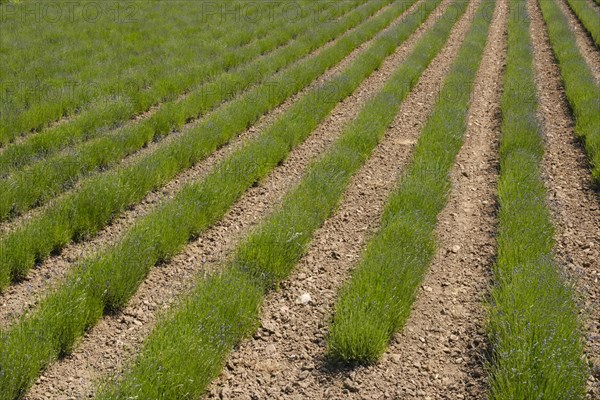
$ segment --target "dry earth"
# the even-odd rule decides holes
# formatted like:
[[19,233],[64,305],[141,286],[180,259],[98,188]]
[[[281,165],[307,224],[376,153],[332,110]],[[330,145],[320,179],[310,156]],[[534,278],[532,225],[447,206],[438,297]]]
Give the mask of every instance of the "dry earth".
[[[257,123],[208,157],[191,168],[179,174],[162,188],[150,193],[141,201],[120,215],[94,237],[89,240],[67,246],[60,254],[49,258],[29,272],[26,280],[11,286],[4,292],[0,294],[0,327],[6,326],[27,309],[33,309],[49,288],[58,284],[72,267],[75,261],[117,242],[124,232],[129,228],[141,217],[148,214],[167,199],[172,198],[187,184],[201,178],[211,171],[213,166],[238,149],[248,140],[256,136],[267,126],[284,113],[305,94],[317,87],[350,64],[369,43],[367,42],[357,48],[341,62],[322,75],[307,87],[297,94],[292,96],[279,106],[262,116]],[[180,132],[174,132],[159,142],[155,142],[121,161],[119,168],[153,153],[161,146],[172,141],[194,127],[199,121],[189,122]],[[69,193],[69,191],[44,207],[34,209],[16,221],[11,222],[5,226],[0,225],[0,232],[9,232],[25,220],[32,218]],[[309,55],[310,59],[334,44],[333,40]],[[373,18],[385,11],[385,7],[370,17]]]
[[[467,12],[454,27],[446,45],[421,76],[371,157],[352,179],[336,212],[317,230],[312,241],[290,278],[282,283],[279,291],[268,294],[261,311],[261,328],[232,352],[222,373],[207,390],[206,399],[484,399],[487,391],[484,361],[487,342],[484,331],[486,302],[492,280],[491,268],[495,260],[496,210],[500,100],[507,42],[508,0],[497,0],[486,48],[474,86],[464,143],[450,176],[453,188],[436,227],[437,252],[418,294],[405,328],[393,338],[383,359],[375,365],[346,370],[325,362],[326,340],[338,290],[348,280],[367,243],[376,231],[387,198],[410,161],[414,146],[438,97],[452,94],[441,92],[442,83],[469,28],[479,0],[472,0]],[[290,153],[289,157],[266,178],[243,194],[221,221],[205,231],[168,263],[153,269],[121,314],[107,316],[84,335],[72,354],[51,365],[37,381],[25,399],[76,399],[92,397],[98,381],[120,373],[139,351],[157,321],[193,285],[194,279],[219,269],[237,245],[301,179],[308,166],[331,146],[369,98],[376,94],[413,49],[417,41],[449,5],[450,0],[443,0],[439,8],[352,94],[341,102],[307,139]],[[528,0],[534,51],[536,80],[545,148],[542,173],[548,192],[548,203],[556,229],[556,258],[577,290],[590,370],[587,399],[600,399],[600,206],[598,194],[593,188],[586,153],[575,135],[573,120],[537,0]],[[260,118],[258,122],[219,150],[128,209],[91,239],[70,245],[32,270],[27,279],[8,288],[0,297],[0,328],[8,328],[22,313],[35,310],[40,299],[61,282],[79,260],[117,242],[130,227],[180,191],[186,184],[203,179],[215,165],[260,133],[308,92],[346,68],[371,42],[362,45],[303,90]],[[600,52],[564,0],[556,0],[576,34],[578,48],[600,84]],[[195,127],[196,121],[120,161],[121,168],[151,153]],[[0,235],[42,212],[47,206],[37,208],[11,222],[0,224]],[[311,58],[333,44],[334,40],[307,57]],[[305,305],[298,299],[308,294],[311,298]],[[404,15],[421,6],[417,2]],[[401,16],[392,25],[403,22]]]
[[540,106],[539,117],[542,123],[546,150],[543,162],[543,172],[549,196],[548,202],[556,229],[556,254],[567,275],[574,283],[579,294],[579,302],[582,308],[582,318],[586,340],[586,352],[589,360],[591,373],[588,382],[588,399],[600,399],[600,264],[600,210],[598,194],[593,191],[587,158],[582,145],[575,136],[573,120],[563,88],[559,69],[555,61],[549,44],[540,9],[534,1],[529,0],[529,12],[532,18],[531,33],[533,38],[537,87]]
[[[494,232],[495,145],[497,138],[497,105],[502,67],[502,57],[506,18],[506,2],[502,1],[494,17],[490,42],[476,83],[466,142],[453,175],[454,193],[440,221],[439,237],[440,249],[404,331],[397,336],[381,362],[375,366],[348,371],[334,370],[324,362],[325,340],[328,321],[332,314],[336,292],[349,275],[368,239],[376,228],[386,199],[402,169],[410,159],[411,151],[440,91],[440,87],[470,23],[469,13],[457,24],[444,50],[432,63],[405,102],[385,138],[364,167],[353,180],[338,211],[316,234],[311,246],[292,277],[282,285],[282,290],[269,296],[262,311],[262,327],[252,340],[242,344],[231,356],[219,381],[214,383],[207,398],[274,398],[306,399],[337,398],[377,399],[478,398],[486,388],[479,354],[484,342],[482,332],[481,295],[489,282],[487,268],[493,256]],[[298,304],[298,298],[305,293],[311,294],[311,302],[307,305]]]

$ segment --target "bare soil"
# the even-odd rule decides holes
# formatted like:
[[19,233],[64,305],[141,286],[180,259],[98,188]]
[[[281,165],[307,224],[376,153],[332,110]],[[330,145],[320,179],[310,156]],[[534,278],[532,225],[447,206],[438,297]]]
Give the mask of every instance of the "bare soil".
[[[288,99],[278,107],[262,116],[257,123],[206,158],[189,169],[180,173],[163,187],[150,193],[141,201],[121,214],[94,237],[80,243],[73,243],[64,248],[59,255],[50,257],[28,273],[26,280],[12,285],[0,294],[0,327],[8,326],[17,317],[27,310],[33,309],[49,289],[61,282],[76,261],[118,241],[127,230],[141,217],[148,214],[164,201],[174,197],[185,185],[198,180],[207,175],[214,166],[261,132],[267,126],[284,113],[303,96],[349,65],[368,44],[367,42],[356,49],[337,65],[327,71],[307,87]],[[155,152],[158,148],[176,139],[198,124],[199,120],[189,121],[181,132],[174,132],[159,142],[154,142],[145,148],[123,159],[116,168],[121,168]],[[26,220],[33,218],[68,194],[71,190],[54,199],[47,205],[30,211],[18,219],[4,224],[0,224],[0,234],[12,231]],[[336,42],[332,41],[307,56],[313,58]],[[388,7],[384,7],[370,18],[374,18]],[[83,182],[79,181],[77,188]]]
[[[152,270],[149,275],[123,312],[115,316],[107,316],[88,332],[73,354],[52,365],[40,378],[28,395],[26,399],[42,399],[49,396],[60,399],[88,396],[94,391],[93,383],[122,369],[126,361],[139,350],[144,340],[154,325],[158,316],[179,296],[189,289],[198,275],[219,268],[221,262],[228,257],[231,250],[252,227],[277,204],[288,190],[300,180],[308,164],[326,149],[340,134],[342,129],[356,114],[365,101],[380,89],[394,68],[386,67],[380,69],[362,83],[355,93],[336,106],[330,115],[303,144],[294,149],[283,165],[279,167],[264,181],[249,190],[234,206],[221,221],[190,244],[170,262]],[[340,71],[369,46],[365,43],[315,83],[315,86]],[[385,61],[385,65],[398,64],[411,45],[408,41]],[[288,108],[300,96],[296,96],[284,105],[261,126],[265,126]],[[249,138],[239,138],[240,145]],[[252,127],[253,132],[261,127]],[[395,24],[401,22],[401,17]]]
[[[481,297],[488,285],[488,268],[494,253],[494,190],[496,185],[497,99],[499,94],[502,60],[495,57],[503,51],[507,3],[503,1],[494,18],[493,31],[476,85],[466,142],[453,175],[456,188],[448,207],[440,220],[440,249],[404,332],[398,334],[382,361],[375,366],[347,371],[332,370],[324,361],[327,324],[332,314],[337,291],[348,278],[366,243],[376,229],[387,197],[411,156],[411,151],[440,91],[440,87],[470,23],[468,15],[460,21],[452,34],[446,47],[425,72],[417,86],[405,101],[394,123],[372,157],[353,180],[337,213],[318,230],[311,246],[292,277],[282,285],[282,291],[269,295],[262,313],[262,328],[251,341],[244,343],[231,355],[220,379],[213,384],[207,397],[224,399],[267,398],[311,399],[444,398],[480,398],[486,388],[479,353],[483,345]],[[309,305],[298,304],[298,298],[305,293],[312,295]]]
[[[316,231],[313,240],[291,276],[267,296],[260,314],[261,326],[253,337],[241,343],[230,355],[221,376],[210,385],[205,399],[486,399],[487,385],[484,363],[487,340],[485,333],[487,295],[493,282],[491,269],[496,257],[498,153],[500,130],[500,105],[507,44],[508,0],[497,0],[486,48],[474,85],[464,142],[450,175],[452,189],[446,206],[438,218],[436,255],[422,284],[405,327],[393,338],[381,361],[374,365],[344,370],[325,362],[326,340],[338,291],[349,278],[369,240],[378,229],[385,202],[410,161],[416,142],[438,98],[447,94],[440,91],[481,0],[473,0],[464,16],[458,21],[442,51],[427,68],[371,156],[352,179],[335,213]],[[299,145],[280,166],[240,198],[222,220],[191,242],[173,260],[152,270],[121,314],[106,316],[82,338],[72,354],[50,365],[24,399],[77,399],[93,397],[96,383],[122,371],[136,356],[155,324],[192,286],[195,280],[220,269],[242,239],[258,225],[302,178],[311,162],[326,152],[370,97],[377,93],[412,50],[418,40],[436,21],[452,0],[443,0],[438,8],[352,95],[340,102],[305,142]],[[574,123],[537,0],[529,0],[539,112],[545,146],[542,173],[548,192],[548,203],[555,226],[556,258],[576,290],[590,371],[586,399],[600,399],[600,198],[593,188],[587,157],[573,130]],[[293,106],[302,96],[344,69],[373,41],[360,46],[305,89],[265,115],[245,132],[129,209],[89,240],[71,245],[32,270],[27,280],[13,285],[0,295],[0,329],[5,329],[36,306],[52,287],[59,285],[78,261],[118,242],[128,229],[188,184],[202,179],[223,159],[252,139]],[[600,53],[564,0],[557,0],[577,37],[577,45],[600,85]],[[128,165],[191,130],[202,119],[189,122],[185,128],[121,160],[118,167]],[[0,236],[49,207],[43,206],[0,226]],[[334,40],[307,57],[313,57],[333,44]],[[298,300],[305,294],[311,295],[307,305]],[[417,2],[404,15],[421,6]],[[401,16],[392,25],[403,22]]]
[[548,204],[555,224],[556,256],[564,269],[567,278],[573,281],[579,296],[579,302],[582,309],[581,319],[586,339],[586,354],[588,358],[591,373],[588,380],[588,399],[600,399],[600,287],[599,283],[600,275],[600,210],[598,194],[593,190],[587,157],[581,144],[575,136],[573,119],[565,96],[559,69],[554,59],[547,37],[541,12],[536,2],[530,0],[528,6],[531,17],[531,30],[534,47],[536,79],[539,102],[539,118],[542,123],[545,142],[545,153],[543,163],[543,174],[548,191]]

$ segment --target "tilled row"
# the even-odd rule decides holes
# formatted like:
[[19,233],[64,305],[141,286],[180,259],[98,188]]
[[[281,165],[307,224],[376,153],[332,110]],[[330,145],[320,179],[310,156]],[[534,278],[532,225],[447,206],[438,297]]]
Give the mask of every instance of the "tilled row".
[[566,96],[573,111],[575,122],[575,132],[585,145],[590,161],[592,169],[592,175],[596,183],[600,185],[600,114],[597,109],[600,102],[600,83],[595,79],[590,67],[581,53],[577,45],[576,35],[570,28],[568,21],[555,0],[540,1],[540,6],[545,21],[552,50],[560,68]]
[[[296,64],[278,74],[273,80],[262,84],[216,110],[194,127],[164,146],[159,146],[156,151],[125,167],[96,176],[89,180],[76,191],[54,203],[39,216],[26,220],[24,224],[8,234],[0,243],[2,254],[0,273],[5,287],[9,281],[23,277],[34,264],[47,258],[51,252],[59,250],[74,239],[92,236],[127,207],[137,203],[150,191],[159,188],[179,173],[211,154],[214,150],[236,136],[265,112],[275,107],[291,95],[309,84],[326,70],[337,63],[362,43],[390,24],[410,3],[401,2],[394,4],[384,12],[351,31],[323,51]],[[340,89],[332,88],[331,93],[323,94],[323,98],[335,96]],[[97,198],[102,198],[104,202],[98,202]]]
[[[255,181],[269,172],[296,145],[303,140],[338,101],[350,94],[363,79],[379,66],[385,57],[420,24],[436,1],[425,2],[425,12],[421,9],[414,11],[409,19],[382,35],[342,73],[302,99],[258,137],[219,165],[202,181],[188,186],[173,199],[143,219],[126,234],[119,244],[82,263],[67,280],[66,284],[43,301],[39,310],[11,328],[3,337],[3,368],[13,361],[16,368],[7,367],[3,391],[9,398],[17,395],[38,371],[55,356],[69,351],[75,338],[87,327],[95,323],[105,310],[121,308],[133,293],[149,269],[156,263],[170,258],[190,238],[198,234],[220,218],[234,201]],[[399,9],[406,8],[409,4],[396,4]],[[36,341],[30,335],[38,336],[36,332],[41,333]],[[332,94],[333,100],[324,94]]]
[[[10,85],[6,90],[12,95],[5,101],[0,132],[0,143],[4,145],[18,138],[43,129],[48,126],[57,126],[69,121],[69,116],[79,113],[77,109],[94,101],[94,95],[106,101],[109,94],[117,90],[126,91],[129,96],[138,88],[137,98],[143,97],[143,75],[149,83],[160,79],[163,68],[174,70],[180,67],[185,70],[187,63],[198,58],[204,50],[213,55],[216,50],[207,39],[213,34],[217,40],[226,39],[231,30],[225,28],[235,26],[231,20],[221,25],[212,24],[206,29],[190,29],[187,34],[199,42],[197,48],[183,51],[164,58],[149,68],[144,62],[160,55],[160,50],[168,52],[181,45],[174,41],[166,40],[150,35],[143,36],[138,33],[145,28],[131,24],[124,29],[114,25],[116,20],[103,21],[105,28],[115,30],[108,37],[104,37],[104,46],[85,46],[83,41],[71,40],[75,32],[85,35],[88,43],[99,39],[93,25],[75,27],[81,21],[73,19],[73,23],[63,26],[59,37],[70,44],[60,52],[62,57],[52,59],[52,50],[58,41],[39,42],[55,24],[44,18],[35,18],[28,24],[22,24],[28,10],[33,17],[37,8],[27,10],[26,6],[14,5],[12,10],[3,13],[3,27],[7,32],[2,36],[8,38],[17,32],[24,37],[30,37],[28,49],[8,48],[12,57],[6,59],[1,73],[3,81]],[[130,45],[141,45],[142,40],[152,44],[141,53],[127,52]],[[113,57],[107,62],[89,62],[97,57],[106,57],[107,48],[113,49]],[[163,29],[172,31],[176,26],[171,20],[154,23]],[[159,15],[156,11],[147,8],[141,11],[146,18],[153,19]],[[128,41],[114,42],[116,32],[130,36]],[[45,51],[35,60],[28,60],[34,52],[44,46]],[[233,45],[237,41],[241,44],[250,40],[243,34],[234,38]],[[257,25],[240,26],[240,32],[254,31]],[[115,73],[120,68],[130,70],[126,76]],[[84,82],[91,84],[92,78],[95,82],[94,93]],[[71,12],[81,12],[81,8],[75,7]],[[98,101],[93,107],[101,106],[104,101]],[[37,33],[31,35],[36,27]],[[53,91],[45,94],[44,90]]]
[[[314,90],[345,68],[372,42],[368,40],[356,48],[338,64],[331,68],[299,92],[293,95],[282,104],[262,116],[259,121],[225,145],[200,162],[188,169],[181,172],[159,190],[148,193],[142,200],[126,210],[89,240],[73,243],[67,246],[57,255],[50,257],[28,273],[27,279],[9,286],[1,296],[3,306],[0,310],[0,326],[6,326],[28,308],[32,308],[50,286],[56,285],[59,280],[64,278],[75,260],[91,254],[103,247],[115,244],[125,232],[134,224],[136,220],[152,211],[162,202],[175,196],[185,185],[205,177],[213,166],[244,145],[245,141],[256,136],[268,125],[274,121],[307,93]],[[177,137],[179,134],[172,134],[163,141],[152,144],[125,161],[129,164],[135,163],[137,159],[145,157],[164,144]],[[386,8],[382,8],[376,14],[384,12]],[[399,23],[397,19],[392,25]],[[335,43],[329,43],[326,48]]]
[[577,16],[591,37],[596,46],[600,48],[600,16],[590,3],[586,0],[582,1],[572,0],[566,0],[569,6]]
[[[425,27],[432,23],[428,20],[418,31],[399,47],[394,54],[386,59],[381,67],[365,80],[351,96],[340,103],[305,142],[293,150],[283,165],[279,166],[263,181],[248,190],[219,223],[202,234],[167,264],[152,270],[122,313],[115,316],[107,316],[85,336],[84,340],[71,355],[51,366],[28,394],[30,398],[44,398],[46,393],[60,393],[66,396],[87,396],[92,389],[92,378],[123,368],[122,363],[137,352],[152,327],[161,309],[172,301],[192,284],[194,276],[200,271],[211,270],[218,261],[227,257],[228,252],[247,230],[259,221],[260,215],[265,215],[300,178],[309,163],[338,137],[342,128],[372,94],[378,91],[395,66],[401,62]],[[335,68],[327,73],[315,86],[323,84],[329,78],[349,65],[370,43],[365,43]],[[287,108],[283,107],[251,130],[257,130],[283,113]],[[409,10],[421,7],[418,3]],[[242,139],[235,145],[243,145]],[[393,24],[402,23],[402,18]],[[206,163],[206,169],[213,163]],[[180,180],[190,180],[187,176]],[[244,139],[251,137],[248,133]]]
[[[206,73],[216,72],[233,61],[231,56],[216,64],[206,63],[206,59],[217,57],[224,47],[232,51],[253,41],[255,37],[275,29],[290,20],[283,3],[272,3],[270,11],[272,19],[261,6],[246,9],[244,18],[223,18],[217,13],[203,15],[204,25],[200,30],[192,12],[182,18],[178,9],[160,9],[167,6],[129,5],[140,19],[113,27],[114,20],[103,20],[104,28],[111,33],[101,38],[95,24],[79,25],[81,21],[77,18],[61,27],[61,38],[70,45],[60,51],[62,57],[52,59],[52,44],[30,41],[29,54],[23,54],[21,49],[9,49],[15,56],[7,60],[6,70],[12,72],[6,82],[14,87],[0,131],[0,144],[6,144],[21,135],[30,136],[29,130],[40,130],[49,125],[61,127],[75,121],[94,124],[117,115],[122,119],[135,110],[140,110],[172,91],[192,84]],[[36,37],[43,37],[61,18],[51,22],[42,17],[29,24],[19,24],[19,20],[37,7],[15,5],[10,12],[3,13],[8,35],[12,31],[20,32],[25,37],[31,34],[29,26],[37,28]],[[332,5],[326,3],[298,2],[298,7],[314,17]],[[45,45],[45,51],[32,62],[26,62],[34,48]],[[113,50],[110,59],[97,62],[89,61],[106,55],[107,48]],[[158,31],[170,31],[169,35],[157,36],[155,32],[145,32],[151,25]],[[70,37],[78,33],[86,36],[87,41],[74,40]],[[72,16],[82,12],[79,4],[73,4]],[[196,5],[196,12],[207,11],[205,5]],[[196,42],[194,46],[183,47],[190,40]],[[118,40],[119,33],[129,40]],[[342,8],[356,3],[345,2]],[[166,78],[164,71],[172,71]],[[96,40],[95,45],[84,45]],[[46,84],[50,93],[44,93]],[[49,9],[38,8],[41,13]],[[188,29],[180,29],[189,23]],[[141,25],[142,18],[148,23]],[[15,65],[24,62],[22,66]]]
[[[586,62],[597,83],[600,84],[600,49],[596,47],[593,41],[587,33],[585,28],[580,21],[577,16],[570,7],[562,2],[558,2],[557,4],[566,18],[571,30],[575,35],[575,39],[579,52]],[[597,12],[600,25],[600,8]]]
[[[257,97],[257,102],[266,100],[259,98],[267,96],[269,101],[276,101],[277,97],[285,95],[291,88],[281,87],[281,82],[271,81],[277,72],[293,64],[318,48],[354,27],[389,1],[381,0],[361,8],[334,23],[321,25],[316,36],[310,27],[315,28],[314,23],[310,18],[304,21],[304,30],[310,30],[287,45],[278,47],[270,53],[256,58],[251,62],[231,71],[226,71],[205,83],[183,98],[177,98],[164,104],[147,119],[139,120],[119,130],[105,134],[42,160],[22,170],[17,171],[0,182],[0,219],[17,216],[33,207],[43,204],[71,187],[74,183],[95,171],[108,169],[118,163],[125,157],[137,151],[150,143],[181,129],[189,122],[200,117],[240,93],[247,94],[260,85],[269,87],[270,92],[260,91],[251,93]],[[282,30],[280,34],[268,38],[271,44],[283,44],[295,37],[293,30]],[[74,138],[71,131],[61,135],[66,138]],[[51,143],[58,142],[50,138]]]
[[[140,92],[145,96],[143,101],[135,102],[128,98],[121,97],[104,107],[92,108],[79,114],[68,122],[34,135],[29,135],[23,140],[0,150],[0,176],[3,177],[41,158],[47,158],[60,150],[108,133],[121,127],[126,122],[132,123],[149,117],[170,101],[178,100],[192,92],[205,81],[215,81],[220,74],[234,69],[285,44],[309,29],[322,29],[322,26],[314,22],[314,10],[308,9],[308,15],[292,23],[282,24],[286,19],[278,13],[279,18],[274,18],[269,23],[257,24],[257,31],[252,33],[254,39],[250,42],[234,48],[224,48],[218,38],[211,38],[220,49],[220,53],[206,58],[205,62],[199,63],[184,77],[173,74],[168,77],[170,83],[160,86],[161,92]],[[338,6],[331,9],[331,3],[324,6],[324,17],[327,22],[333,18],[340,18],[346,13],[352,11],[354,3],[345,1]],[[229,29],[229,36],[244,36],[235,29]]]
[[[487,287],[487,281],[475,272],[472,263],[479,263],[479,273],[484,275],[493,242],[493,224],[487,214],[493,206],[494,167],[486,162],[494,157],[494,133],[491,128],[496,124],[497,101],[502,65],[500,44],[505,30],[506,4],[496,12],[481,69],[475,86],[465,145],[454,175],[460,183],[454,192],[460,192],[460,202],[454,199],[439,221],[445,233],[440,249],[405,329],[391,344],[390,350],[378,364],[348,370],[332,369],[325,361],[325,339],[328,333],[327,322],[333,312],[335,295],[357,261],[368,239],[378,224],[385,201],[409,159],[413,145],[440,93],[441,82],[448,71],[469,26],[470,17],[462,17],[445,48],[425,71],[416,87],[407,98],[387,134],[363,168],[352,181],[337,212],[317,231],[311,244],[292,277],[281,284],[282,290],[268,296],[261,314],[261,328],[250,341],[245,342],[230,356],[222,376],[211,388],[209,398],[239,398],[246,394],[256,398],[444,398],[482,398],[485,384],[478,354],[467,354],[470,339],[482,346],[483,334],[474,334],[481,319],[481,306],[473,292],[480,293]],[[302,294],[311,294],[309,304],[300,304]],[[472,215],[480,208],[487,224]],[[480,228],[488,230],[487,237],[479,232]],[[460,251],[451,251],[458,242]],[[463,363],[454,361],[463,356]]]
[[445,80],[441,92],[455,95],[440,98],[420,136],[413,158],[388,201],[381,219],[381,227],[367,247],[363,256],[352,277],[341,290],[330,333],[328,344],[330,357],[349,363],[367,364],[376,361],[384,353],[393,334],[402,328],[410,313],[416,290],[421,283],[435,252],[433,232],[437,221],[437,216],[444,207],[450,183],[447,176],[462,145],[471,93],[488,35],[490,19],[489,5],[496,6],[494,1],[484,1],[475,13],[473,24],[463,42],[453,66]]
[[594,399],[600,396],[600,322],[600,289],[598,285],[600,274],[596,263],[600,256],[600,207],[588,166],[588,159],[576,135],[569,104],[564,95],[564,89],[559,68],[555,63],[547,34],[544,28],[544,20],[537,1],[529,0],[528,11],[531,18],[531,33],[533,44],[538,102],[539,100],[538,119],[542,124],[545,143],[545,149],[542,167],[542,173],[548,192],[548,204],[556,231],[555,236],[555,247],[556,257],[577,289],[583,327],[586,339],[585,350],[589,365],[586,399]]
[[501,100],[502,118],[500,149],[500,170],[498,188],[499,214],[498,255],[494,271],[495,285],[491,292],[488,328],[492,347],[489,382],[491,399],[527,398],[582,398],[585,390],[586,370],[583,356],[580,326],[572,289],[563,279],[562,269],[554,260],[553,226],[546,204],[547,195],[540,173],[540,165],[544,150],[537,119],[538,102],[535,89],[533,52],[526,0],[511,0],[506,73],[504,79],[504,92]]

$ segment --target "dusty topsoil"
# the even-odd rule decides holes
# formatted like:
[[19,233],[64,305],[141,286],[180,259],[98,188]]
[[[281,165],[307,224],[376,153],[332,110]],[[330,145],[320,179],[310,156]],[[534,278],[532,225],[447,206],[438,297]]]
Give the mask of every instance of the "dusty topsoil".
[[[344,369],[325,362],[326,338],[338,290],[349,277],[368,241],[377,229],[386,200],[409,162],[420,133],[439,96],[444,79],[471,24],[475,9],[481,0],[473,0],[468,12],[458,21],[442,51],[428,67],[368,161],[353,178],[335,214],[315,233],[314,238],[291,277],[282,283],[279,291],[269,294],[261,311],[261,328],[231,353],[222,374],[208,389],[207,399],[484,399],[487,390],[484,364],[487,342],[484,330],[486,299],[493,281],[491,270],[495,260],[497,224],[498,143],[500,135],[500,100],[507,45],[508,0],[498,0],[493,14],[489,37],[474,87],[464,143],[450,176],[452,188],[447,205],[438,218],[437,252],[420,289],[411,314],[403,330],[396,334],[382,360],[373,366]],[[88,332],[71,354],[48,367],[25,398],[30,399],[76,399],[93,397],[96,382],[122,371],[140,349],[160,316],[191,286],[197,274],[215,272],[247,233],[252,230],[302,177],[308,165],[326,151],[369,98],[377,93],[451,1],[443,0],[438,10],[345,100],[338,104],[307,140],[292,151],[289,157],[264,180],[247,191],[220,222],[203,233],[168,263],[153,269],[121,314],[106,317]],[[548,203],[556,228],[556,258],[577,290],[591,372],[588,382],[588,399],[600,399],[600,208],[598,194],[592,186],[587,158],[574,133],[572,117],[536,0],[528,0],[535,59],[535,70],[545,146],[542,173],[548,192]],[[71,245],[36,268],[25,281],[12,286],[0,295],[0,328],[6,328],[27,310],[34,309],[41,298],[54,286],[59,285],[78,259],[117,242],[124,232],[163,201],[176,195],[186,183],[202,178],[215,165],[291,107],[303,95],[343,69],[369,45],[368,41],[304,90],[264,116],[246,132],[118,217],[114,222],[89,241]],[[577,45],[596,77],[600,81],[600,53],[566,4],[559,1],[577,35]],[[124,164],[157,149],[159,142],[123,160]],[[0,226],[4,233],[40,210],[34,210],[17,221]],[[182,132],[171,135],[165,142],[183,133],[197,122],[191,122]]]

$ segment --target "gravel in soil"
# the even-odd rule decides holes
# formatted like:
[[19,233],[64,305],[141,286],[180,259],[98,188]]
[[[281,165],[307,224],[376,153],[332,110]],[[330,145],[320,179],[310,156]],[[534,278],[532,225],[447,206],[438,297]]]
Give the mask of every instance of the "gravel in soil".
[[556,228],[555,237],[556,243],[555,248],[557,259],[563,267],[567,278],[572,280],[578,293],[578,301],[582,311],[581,315],[586,341],[586,353],[590,366],[587,399],[600,399],[600,262],[600,210],[598,194],[593,190],[590,171],[585,151],[574,133],[574,124],[564,92],[559,70],[553,57],[541,12],[537,3],[530,0],[528,6],[531,22],[537,89],[539,101],[539,118],[542,123],[545,143],[545,152],[542,168],[542,173],[548,192],[548,205]]
[[[477,83],[465,146],[452,177],[457,188],[445,213],[438,234],[442,243],[430,276],[424,285],[406,330],[395,339],[389,351],[378,365],[349,371],[333,371],[323,362],[328,323],[334,306],[336,293],[356,263],[366,242],[376,229],[386,198],[410,157],[411,151],[439,93],[441,83],[469,26],[469,18],[463,18],[454,30],[448,45],[430,66],[406,101],[383,141],[365,166],[354,178],[337,213],[318,230],[311,246],[292,277],[283,283],[280,291],[269,295],[262,313],[262,326],[253,339],[244,343],[232,354],[222,375],[211,387],[208,398],[361,398],[469,398],[480,395],[485,387],[479,355],[484,339],[480,328],[482,317],[481,293],[485,292],[489,278],[487,270],[494,253],[494,194],[496,182],[497,103],[502,65],[496,57],[501,54],[505,26],[506,4],[496,14],[490,45]],[[467,238],[458,242],[455,235],[457,229]],[[435,371],[440,367],[449,373]]]
[[[593,74],[597,84],[600,84],[600,52],[593,41],[593,40],[575,14],[566,2],[566,0],[555,0],[562,12],[566,17],[570,26],[572,31],[575,33],[577,46],[579,50]],[[583,0],[575,0],[579,2]]]
[[[121,214],[110,224],[104,228],[93,238],[77,243],[73,243],[64,248],[58,255],[50,257],[30,271],[24,281],[12,285],[0,294],[0,328],[6,327],[26,311],[33,309],[50,288],[61,283],[76,261],[118,241],[122,234],[134,224],[136,220],[149,213],[165,200],[174,197],[186,184],[198,180],[207,175],[211,168],[243,145],[248,140],[258,135],[262,129],[274,121],[286,111],[302,96],[345,68],[358,54],[368,46],[368,42],[361,45],[337,65],[332,68],[299,93],[291,97],[278,107],[261,117],[259,121],[228,144],[222,147],[208,157],[191,168],[181,173],[160,189],[149,193],[144,199]],[[151,144],[146,148],[122,160],[122,165],[128,164],[141,157],[148,155],[162,145],[176,139],[194,126],[197,122],[191,122],[180,132],[173,133],[162,140]],[[42,212],[47,206],[29,211],[22,219],[29,219]],[[334,40],[310,54],[311,58],[334,44]],[[11,227],[3,227],[7,231],[13,229],[21,220],[10,222]],[[373,18],[385,11],[385,7],[370,17]],[[4,232],[1,227],[0,232]]]
[[[161,313],[165,312],[176,298],[190,288],[198,273],[209,273],[219,267],[221,261],[227,258],[235,245],[273,206],[279,202],[287,190],[299,181],[308,164],[324,151],[339,135],[343,126],[354,117],[366,100],[380,89],[394,68],[384,66],[398,64],[409,46],[408,42],[386,60],[383,67],[362,83],[352,95],[336,106],[330,115],[303,144],[293,150],[288,159],[260,184],[250,189],[234,206],[221,221],[190,244],[170,262],[152,270],[148,277],[122,313],[115,316],[108,316],[88,332],[73,354],[49,367],[34,386],[26,398],[31,399],[56,398],[83,397],[93,394],[93,383],[100,379],[123,369],[124,365],[141,347]],[[370,43],[365,43],[319,80],[316,85],[343,69]],[[276,111],[276,115],[270,115],[260,125],[265,126],[294,102],[293,98]],[[197,175],[189,179],[197,179]]]

